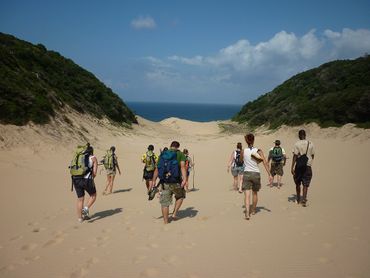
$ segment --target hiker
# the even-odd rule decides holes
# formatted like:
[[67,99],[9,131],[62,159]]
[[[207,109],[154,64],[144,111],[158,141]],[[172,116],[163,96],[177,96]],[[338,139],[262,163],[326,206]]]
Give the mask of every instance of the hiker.
[[[254,215],[256,213],[256,209],[258,200],[258,192],[261,187],[261,178],[258,163],[263,162],[264,167],[269,177],[269,182],[272,183],[272,178],[271,174],[269,170],[268,164],[261,149],[259,149],[253,146],[255,138],[253,134],[250,133],[245,136],[245,140],[248,145],[248,147],[243,150],[244,168],[243,180],[242,189],[244,191],[245,199],[245,219],[248,220],[250,219],[250,214]],[[252,199],[252,207],[250,213],[250,199],[251,191],[253,192]]]
[[234,190],[238,190],[240,193],[242,190],[242,183],[243,179],[244,165],[242,153],[242,143],[238,141],[236,148],[236,150],[232,152],[229,162],[227,170],[227,172],[229,172],[231,167],[231,173],[233,177],[233,186]]
[[180,143],[176,141],[173,141],[170,146],[170,149],[166,151],[163,151],[159,158],[159,160],[155,169],[153,176],[152,184],[155,185],[158,177],[159,177],[162,191],[161,190],[160,201],[163,218],[165,224],[169,224],[169,207],[172,202],[172,196],[175,195],[175,206],[172,215],[172,220],[177,220],[177,214],[182,204],[183,200],[186,196],[186,193],[184,187],[186,183],[186,171],[185,166],[186,158],[184,154],[179,151]]
[[[307,201],[307,196],[308,188],[310,184],[312,177],[312,165],[314,157],[314,146],[312,142],[306,140],[306,134],[305,130],[299,130],[298,134],[299,140],[295,143],[293,151],[293,156],[291,170],[296,187],[296,194],[297,192],[296,200],[297,204],[302,204],[305,208]],[[303,186],[303,195],[301,200],[301,183]]]
[[275,140],[275,146],[270,149],[269,151],[268,162],[270,166],[270,172],[273,177],[273,179],[271,183],[270,182],[270,187],[273,187],[274,179],[276,175],[277,177],[277,187],[279,190],[282,184],[281,182],[283,174],[283,167],[285,166],[286,162],[286,154],[284,149],[280,146],[281,144],[280,140]]
[[189,192],[189,180],[190,172],[192,169],[194,165],[188,151],[188,149],[184,149],[183,152],[186,158],[185,166],[186,174],[186,181],[185,188],[186,192]]
[[154,147],[153,145],[149,145],[146,153],[142,155],[142,159],[141,159],[144,164],[143,174],[143,178],[145,181],[148,192],[151,187],[152,189],[152,183],[153,175],[158,159],[157,155],[154,152]]
[[120,168],[118,163],[118,159],[115,153],[116,148],[113,145],[107,152],[104,157],[102,161],[106,170],[107,178],[106,186],[104,192],[103,190],[103,195],[107,195],[112,193],[113,189],[114,182],[116,174],[116,170],[119,170],[118,171],[121,176],[121,173]]
[[[96,189],[94,179],[96,177],[98,165],[97,158],[93,154],[93,147],[88,144],[87,148],[83,155],[86,155],[88,158],[88,162],[86,166],[88,167],[87,172],[82,176],[76,176],[72,178],[73,185],[77,195],[77,214],[78,220],[81,224],[85,219],[89,219],[89,210],[96,200]],[[84,206],[84,202],[85,190],[89,194],[89,198],[86,206]]]

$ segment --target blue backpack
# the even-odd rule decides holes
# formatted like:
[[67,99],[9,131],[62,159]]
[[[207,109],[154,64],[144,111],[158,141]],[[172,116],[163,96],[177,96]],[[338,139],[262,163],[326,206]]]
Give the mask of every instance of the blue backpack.
[[177,152],[167,150],[162,153],[159,158],[159,161],[157,166],[158,170],[158,175],[161,182],[166,183],[179,183],[180,181],[180,166],[177,160]]

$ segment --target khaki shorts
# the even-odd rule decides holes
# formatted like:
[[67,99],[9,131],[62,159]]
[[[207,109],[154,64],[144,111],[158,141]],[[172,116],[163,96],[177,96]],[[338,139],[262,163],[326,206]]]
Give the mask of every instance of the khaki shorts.
[[175,195],[175,199],[177,200],[179,199],[183,199],[186,197],[186,193],[184,188],[181,187],[181,184],[177,183],[168,183],[170,184],[164,183],[162,186],[162,192],[160,196],[160,203],[162,207],[167,207],[171,205],[172,203],[172,195]]
[[106,169],[107,176],[115,176],[116,174],[116,170],[112,169]]
[[260,173],[256,172],[244,172],[243,179],[242,188],[243,192],[245,190],[251,190],[251,189],[255,192],[259,191],[261,187],[261,182]]
[[276,175],[283,176],[284,172],[283,171],[283,163],[276,163],[272,162],[271,165],[271,175],[274,176]]

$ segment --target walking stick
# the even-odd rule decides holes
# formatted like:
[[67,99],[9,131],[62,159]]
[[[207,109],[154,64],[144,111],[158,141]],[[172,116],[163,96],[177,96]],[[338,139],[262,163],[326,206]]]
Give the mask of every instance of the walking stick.
[[193,156],[193,186],[192,191],[194,191],[194,183],[195,169],[195,165],[194,154]]

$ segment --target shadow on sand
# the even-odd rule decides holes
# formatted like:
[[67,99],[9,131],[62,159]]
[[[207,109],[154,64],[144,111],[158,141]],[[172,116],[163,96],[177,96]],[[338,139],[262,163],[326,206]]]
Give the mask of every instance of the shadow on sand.
[[288,197],[288,202],[294,202],[292,203],[296,202],[297,198],[297,195],[296,194],[292,194],[292,195]]
[[95,221],[103,219],[103,218],[111,216],[116,214],[124,212],[122,208],[117,208],[115,209],[107,210],[95,213],[96,214],[93,214],[88,222],[91,223],[95,222]]
[[181,219],[189,217],[189,218],[193,218],[194,217],[198,214],[198,210],[195,210],[194,207],[189,207],[183,210],[179,210],[177,213],[177,218]]
[[130,192],[132,189],[133,188],[130,188],[126,189],[121,189],[113,191],[113,194],[118,193]]

